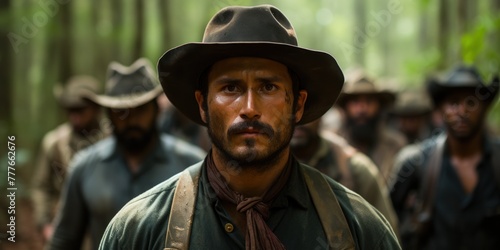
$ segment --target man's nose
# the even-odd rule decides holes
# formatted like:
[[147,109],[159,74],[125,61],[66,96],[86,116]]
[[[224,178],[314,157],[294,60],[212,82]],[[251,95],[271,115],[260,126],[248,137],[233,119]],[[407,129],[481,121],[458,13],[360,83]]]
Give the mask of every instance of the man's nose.
[[257,119],[261,116],[261,112],[259,106],[258,96],[251,90],[248,90],[246,94],[243,99],[243,106],[240,112],[240,116],[244,119],[251,119],[249,120]]

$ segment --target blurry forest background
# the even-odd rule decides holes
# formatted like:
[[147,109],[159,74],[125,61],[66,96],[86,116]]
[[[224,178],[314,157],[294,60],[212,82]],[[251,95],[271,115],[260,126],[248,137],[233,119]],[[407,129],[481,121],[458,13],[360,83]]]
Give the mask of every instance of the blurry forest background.
[[[104,82],[107,65],[112,60],[128,65],[140,57],[147,57],[155,64],[160,56],[168,49],[187,42],[201,41],[205,25],[213,14],[221,8],[230,5],[252,5],[270,3],[281,9],[296,28],[300,46],[326,51],[334,55],[343,69],[359,66],[365,67],[370,74],[380,79],[389,88],[401,88],[411,86],[422,86],[426,76],[434,72],[441,72],[459,63],[475,63],[488,81],[500,68],[500,0],[353,0],[349,1],[327,0],[146,0],[0,0],[0,144],[4,144],[0,151],[0,186],[5,185],[7,164],[6,155],[7,136],[16,135],[17,178],[18,196],[25,192],[34,168],[33,163],[41,140],[44,134],[65,120],[64,112],[59,108],[53,96],[53,86],[57,83],[63,83],[71,76],[77,74],[89,74]],[[500,129],[500,106],[497,100],[488,118],[491,127]]]

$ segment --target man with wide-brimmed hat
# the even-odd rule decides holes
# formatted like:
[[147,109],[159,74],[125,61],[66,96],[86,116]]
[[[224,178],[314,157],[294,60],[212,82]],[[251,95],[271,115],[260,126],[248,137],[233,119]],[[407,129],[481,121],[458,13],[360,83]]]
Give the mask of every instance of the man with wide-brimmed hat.
[[297,162],[290,151],[289,144],[295,125],[307,123],[317,119],[332,106],[343,85],[343,75],[334,58],[326,53],[298,47],[294,29],[281,11],[269,4],[253,7],[227,7],[218,12],[208,23],[202,43],[189,43],[168,51],[160,58],[158,66],[160,80],[167,96],[178,109],[195,122],[206,126],[212,141],[212,148],[203,162],[193,165],[181,174],[164,182],[128,203],[109,225],[99,249],[297,249],[326,248],[351,249],[400,249],[393,231],[381,214],[358,195],[317,171]]
[[93,144],[109,135],[109,129],[102,121],[101,108],[95,103],[90,100],[92,96],[97,94],[101,89],[97,80],[90,76],[81,75],[70,78],[64,86],[58,85],[54,86],[54,95],[58,103],[66,112],[68,121],[45,135],[42,141],[37,161],[36,168],[33,180],[33,187],[32,196],[34,205],[36,222],[45,240],[49,239],[52,233],[52,221],[54,218],[63,183],[69,163],[76,152]]
[[362,69],[356,69],[347,74],[345,86],[336,104],[343,112],[344,119],[338,134],[343,137],[354,147],[370,157],[377,166],[385,180],[389,178],[394,161],[394,156],[402,147],[406,145],[406,139],[401,133],[388,127],[384,122],[384,115],[395,100],[395,95],[391,91],[380,89],[373,79],[371,79]]
[[403,223],[400,232],[406,249],[497,249],[500,245],[499,230],[500,220],[500,141],[485,130],[485,118],[492,103],[498,93],[499,85],[497,77],[492,84],[486,85],[475,68],[470,66],[459,66],[452,70],[446,78],[429,81],[428,89],[435,106],[443,117],[446,131],[419,144],[404,148],[398,156],[395,168],[399,170],[394,179],[391,197],[397,213]]
[[49,249],[79,249],[84,235],[88,229],[91,237],[93,249],[97,249],[102,235],[108,223],[124,204],[136,196],[183,170],[188,166],[202,160],[205,154],[203,150],[170,136],[158,133],[157,124],[158,105],[155,98],[162,93],[161,87],[158,83],[149,62],[145,59],[139,59],[128,67],[115,62],[109,64],[105,94],[91,97],[93,101],[106,108],[113,130],[113,135],[81,152],[72,163],[68,178],[66,182],[60,208],[56,218],[56,226]]

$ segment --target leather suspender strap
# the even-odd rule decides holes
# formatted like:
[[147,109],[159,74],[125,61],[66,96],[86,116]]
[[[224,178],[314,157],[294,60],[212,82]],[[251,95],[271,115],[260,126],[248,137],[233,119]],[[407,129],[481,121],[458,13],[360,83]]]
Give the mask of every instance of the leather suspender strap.
[[436,137],[436,145],[435,149],[431,154],[428,162],[427,167],[424,178],[421,196],[422,201],[421,206],[419,217],[419,221],[425,221],[430,219],[432,215],[432,211],[434,203],[436,190],[436,185],[439,175],[441,168],[442,162],[442,158],[444,150],[446,139],[446,135],[444,134]]
[[196,199],[197,196],[198,184],[202,163],[197,164],[183,171],[180,175],[173,198],[166,236],[165,250],[174,250],[189,249],[189,242]]
[[310,168],[302,168],[307,186],[319,217],[328,240],[329,248],[332,249],[355,249],[355,244],[347,222],[340,206],[330,186],[321,173]]
[[[309,191],[327,237],[330,249],[355,249],[355,244],[347,222],[340,206],[330,186],[321,173],[310,168],[301,168]],[[197,193],[199,179],[202,162],[183,171],[180,175],[173,198],[171,210],[166,236],[166,241],[164,250],[172,250],[189,249],[189,242]]]
[[498,189],[500,189],[500,142],[496,141],[494,142],[492,142],[492,163],[495,180]]

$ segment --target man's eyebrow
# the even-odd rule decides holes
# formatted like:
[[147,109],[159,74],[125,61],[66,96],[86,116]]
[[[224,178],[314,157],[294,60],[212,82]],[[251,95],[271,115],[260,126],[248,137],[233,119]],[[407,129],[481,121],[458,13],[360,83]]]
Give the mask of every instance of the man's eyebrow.
[[[241,84],[242,82],[242,80],[237,78],[233,78],[228,76],[222,76],[222,77],[215,79],[213,82],[217,84]],[[280,76],[258,76],[260,77],[256,77],[255,80],[261,83],[271,83],[280,82],[284,81],[284,77]]]
[[268,77],[256,77],[256,80],[262,83],[269,83],[280,82],[284,80],[284,78],[280,76],[270,76]]
[[236,78],[226,77],[228,76],[225,76],[215,79],[214,83],[221,84],[240,84],[241,82],[241,80]]

